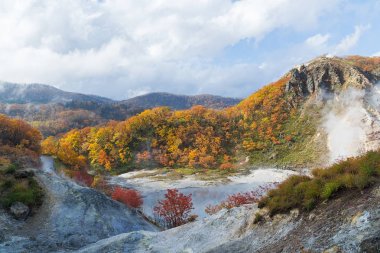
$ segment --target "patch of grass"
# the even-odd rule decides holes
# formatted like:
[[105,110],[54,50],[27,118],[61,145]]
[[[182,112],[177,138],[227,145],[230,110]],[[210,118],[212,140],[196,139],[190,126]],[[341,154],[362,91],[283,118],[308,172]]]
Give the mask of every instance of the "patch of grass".
[[1,185],[1,190],[4,191],[13,187],[15,183],[16,182],[12,179],[6,179]]
[[182,175],[193,175],[199,172],[199,169],[189,168],[179,168],[175,169],[176,172]]
[[[134,164],[129,164],[120,167],[112,168],[112,169],[109,173],[114,176],[115,176],[129,172],[134,171],[136,169],[136,165]],[[97,173],[98,174],[104,174],[104,169],[100,167],[92,167]]]
[[13,174],[21,167],[17,164],[13,163],[11,164],[6,168],[5,173],[8,174]]
[[259,208],[266,207],[269,209],[269,214],[272,216],[278,213],[284,213],[294,208],[298,208],[305,211],[309,211],[321,202],[332,198],[336,193],[351,189],[361,190],[380,180],[380,150],[378,151],[371,151],[362,156],[345,160],[337,163],[326,169],[314,169],[312,172],[313,177],[301,176],[292,176],[283,182],[275,189],[268,192],[267,196],[261,199],[259,203]]
[[33,178],[29,178],[27,181],[15,183],[3,196],[1,202],[4,207],[9,208],[13,203],[17,202],[21,202],[29,206],[39,206],[42,202],[43,192],[38,184]]
[[262,221],[263,221],[264,218],[262,214],[258,213],[255,214],[255,218],[253,222],[255,224],[256,224]]
[[157,180],[178,180],[183,178],[183,175],[174,170],[165,171],[161,171],[161,169],[159,169],[157,170],[161,173],[156,173],[156,175],[151,177],[154,179]]
[[342,185],[341,182],[337,181],[332,181],[325,184],[321,193],[321,198],[324,199],[329,199],[332,195],[333,193],[337,192]]

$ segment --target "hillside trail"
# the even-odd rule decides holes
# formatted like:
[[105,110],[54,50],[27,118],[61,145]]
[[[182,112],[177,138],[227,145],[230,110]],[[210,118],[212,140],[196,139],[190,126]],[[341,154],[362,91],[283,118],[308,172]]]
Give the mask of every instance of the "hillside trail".
[[45,189],[44,195],[44,199],[42,204],[36,212],[32,213],[32,215],[26,220],[25,224],[20,232],[20,236],[31,237],[36,237],[36,231],[39,231],[39,233],[46,233],[48,229],[48,221],[47,217],[50,217],[52,214],[52,210],[56,203],[56,191],[53,191],[48,185],[46,179],[53,178],[56,174],[54,167],[52,167],[47,157],[41,157],[42,164],[40,169],[35,169],[36,179],[40,185]]

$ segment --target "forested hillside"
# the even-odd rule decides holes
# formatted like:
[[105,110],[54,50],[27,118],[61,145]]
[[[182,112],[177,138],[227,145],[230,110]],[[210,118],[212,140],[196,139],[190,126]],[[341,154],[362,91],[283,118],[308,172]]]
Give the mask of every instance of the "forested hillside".
[[265,87],[235,107],[222,111],[213,110],[198,106],[182,111],[174,111],[164,107],[147,110],[140,114],[120,123],[110,122],[106,127],[85,128],[80,130],[74,129],[57,140],[51,136],[43,142],[44,153],[55,154],[59,159],[72,166],[85,167],[89,162],[92,166],[108,170],[119,167],[144,167],[149,166],[233,169],[238,157],[256,151],[261,151],[277,145],[288,145],[292,140],[293,136],[282,134],[287,122],[296,112],[290,104],[286,104],[284,89],[289,77],[288,75],[278,81]]
[[8,156],[16,160],[21,158],[25,155],[33,154],[38,155],[40,151],[40,142],[42,138],[40,132],[23,121],[16,119],[12,119],[0,114],[0,156]]
[[323,57],[292,70],[277,81],[262,88],[236,106],[220,111],[209,109],[199,106],[183,111],[173,111],[168,108],[157,108],[148,110],[123,122],[109,122],[106,126],[72,130],[60,138],[50,137],[43,142],[44,153],[55,155],[62,161],[74,167],[85,167],[89,165],[102,170],[111,170],[115,168],[170,167],[177,167],[234,169],[239,161],[244,160],[246,156],[250,157],[250,162],[256,164],[270,164],[294,166],[303,166],[309,164],[320,164],[326,157],[327,149],[323,133],[320,127],[323,110],[329,99],[325,94],[333,96],[350,87],[362,89],[370,87],[380,79],[378,58],[349,57],[345,58],[327,58]]
[[83,167],[89,162],[92,166],[101,167],[107,170],[122,166],[139,166],[143,167],[148,165],[159,166],[184,166],[208,168],[218,166],[230,167],[234,153],[239,133],[238,124],[233,122],[239,118],[230,115],[232,113],[207,109],[201,106],[196,106],[189,110],[181,111],[173,111],[165,107],[148,110],[123,122],[110,122],[105,127],[85,128],[80,130],[74,129],[58,140],[53,137],[47,138],[43,143],[43,153],[58,155],[59,159],[72,166]]

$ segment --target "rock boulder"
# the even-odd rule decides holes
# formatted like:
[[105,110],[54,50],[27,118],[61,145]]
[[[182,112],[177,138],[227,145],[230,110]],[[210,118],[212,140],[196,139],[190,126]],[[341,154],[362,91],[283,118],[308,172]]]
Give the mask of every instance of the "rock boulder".
[[11,214],[17,219],[21,220],[25,220],[28,216],[30,211],[29,207],[24,204],[20,202],[15,202],[15,203],[11,205],[10,210]]

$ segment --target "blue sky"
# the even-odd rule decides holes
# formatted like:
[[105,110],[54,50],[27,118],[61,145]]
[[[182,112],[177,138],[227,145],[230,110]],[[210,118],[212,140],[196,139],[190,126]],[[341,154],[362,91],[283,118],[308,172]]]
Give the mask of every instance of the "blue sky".
[[122,99],[150,92],[162,91],[180,94],[198,94],[205,93],[237,97],[245,97],[266,84],[277,79],[294,66],[324,54],[341,56],[355,54],[369,56],[380,55],[380,0],[242,0],[238,1],[222,0],[180,0],[176,1],[154,0],[118,0],[108,1],[72,0],[52,1],[48,0],[34,1],[30,0],[0,2],[0,59],[3,63],[0,69],[0,80],[21,83],[46,83],[66,90],[100,95],[118,99]]

